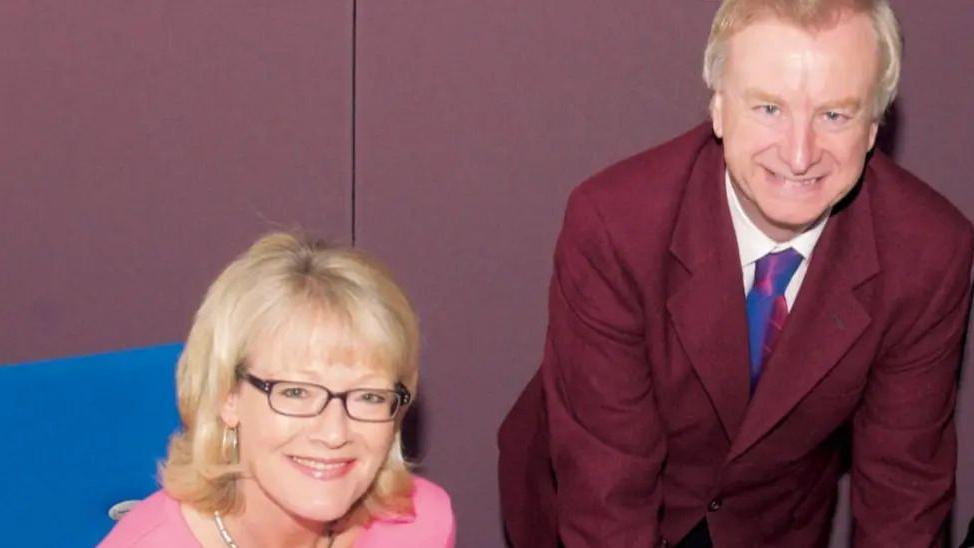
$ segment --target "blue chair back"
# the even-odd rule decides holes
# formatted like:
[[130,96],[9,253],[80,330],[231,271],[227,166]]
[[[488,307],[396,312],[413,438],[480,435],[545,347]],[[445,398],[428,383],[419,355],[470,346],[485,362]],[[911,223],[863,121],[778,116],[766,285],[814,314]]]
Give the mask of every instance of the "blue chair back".
[[158,489],[157,465],[165,456],[169,436],[179,427],[174,384],[175,365],[183,345],[175,344],[129,351],[0,367],[0,426],[4,431],[0,458],[0,528],[4,546],[59,547],[92,547],[105,536],[115,523],[107,513],[119,501],[143,498]]

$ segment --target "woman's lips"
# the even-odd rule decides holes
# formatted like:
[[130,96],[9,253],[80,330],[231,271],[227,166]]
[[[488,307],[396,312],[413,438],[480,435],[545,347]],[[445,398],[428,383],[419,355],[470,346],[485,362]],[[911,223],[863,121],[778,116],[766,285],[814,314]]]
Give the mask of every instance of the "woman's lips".
[[344,476],[349,473],[356,463],[355,459],[348,458],[328,459],[319,459],[295,456],[289,456],[289,460],[294,464],[297,469],[306,475],[318,480],[333,480]]

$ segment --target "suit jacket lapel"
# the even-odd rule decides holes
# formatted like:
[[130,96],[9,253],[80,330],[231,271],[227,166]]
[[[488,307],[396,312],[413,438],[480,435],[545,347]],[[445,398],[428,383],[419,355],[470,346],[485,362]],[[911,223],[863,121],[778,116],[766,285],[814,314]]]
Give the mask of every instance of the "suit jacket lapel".
[[741,454],[765,435],[831,370],[870,324],[870,316],[855,296],[854,289],[879,271],[869,200],[868,181],[857,189],[857,196],[850,196],[845,206],[834,211],[812,256],[807,274],[773,354],[765,365],[739,434],[734,441],[728,459],[732,459]]
[[721,148],[715,141],[703,149],[689,178],[671,243],[670,250],[683,268],[671,274],[667,308],[681,344],[715,408],[729,441],[733,440],[744,418],[748,401],[747,330],[740,260],[723,184],[725,170]]

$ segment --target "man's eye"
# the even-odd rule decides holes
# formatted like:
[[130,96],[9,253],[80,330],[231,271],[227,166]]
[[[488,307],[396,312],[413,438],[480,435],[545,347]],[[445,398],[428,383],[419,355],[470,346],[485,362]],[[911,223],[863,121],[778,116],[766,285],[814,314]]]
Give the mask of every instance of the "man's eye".
[[839,112],[835,111],[828,111],[824,113],[825,119],[831,122],[843,122],[849,119],[849,116]]
[[366,391],[357,393],[356,400],[365,403],[378,405],[386,403],[389,397],[385,394],[380,392]]
[[761,114],[771,116],[775,116],[780,112],[780,108],[776,105],[768,104],[760,105],[755,109]]

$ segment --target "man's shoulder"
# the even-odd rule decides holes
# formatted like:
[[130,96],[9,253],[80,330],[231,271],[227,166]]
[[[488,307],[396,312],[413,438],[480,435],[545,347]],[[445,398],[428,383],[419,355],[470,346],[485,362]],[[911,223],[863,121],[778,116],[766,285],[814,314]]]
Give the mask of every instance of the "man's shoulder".
[[[610,241],[618,256],[649,256],[646,251],[668,249],[670,235],[690,203],[694,215],[709,207],[698,199],[702,196],[713,197],[724,189],[719,175],[723,170],[723,151],[715,138],[710,124],[702,124],[677,138],[613,164],[577,186],[569,195],[560,242],[602,246]],[[696,189],[695,200],[686,199],[691,189]],[[712,179],[713,185],[706,184]]]
[[920,240],[926,245],[937,239],[955,240],[959,238],[969,239],[971,233],[974,228],[961,211],[945,197],[928,184],[881,152],[876,152],[869,161],[867,179],[871,179],[873,183],[870,189],[873,217],[877,229],[901,241]]
[[675,138],[617,162],[595,174],[577,186],[571,194],[594,200],[622,205],[645,201],[651,199],[671,197],[684,185],[706,149],[718,146],[709,123],[704,123]]

